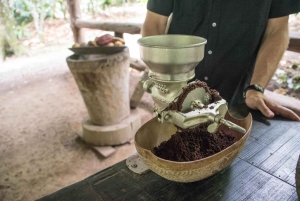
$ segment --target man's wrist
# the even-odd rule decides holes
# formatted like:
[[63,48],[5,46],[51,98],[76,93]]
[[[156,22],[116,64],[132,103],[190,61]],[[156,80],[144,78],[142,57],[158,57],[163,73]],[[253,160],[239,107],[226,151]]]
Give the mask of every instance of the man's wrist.
[[264,92],[264,88],[261,86],[257,84],[252,84],[254,85],[250,85],[244,89],[243,93],[243,97],[246,98],[246,95],[247,91],[252,90],[254,90],[263,94]]

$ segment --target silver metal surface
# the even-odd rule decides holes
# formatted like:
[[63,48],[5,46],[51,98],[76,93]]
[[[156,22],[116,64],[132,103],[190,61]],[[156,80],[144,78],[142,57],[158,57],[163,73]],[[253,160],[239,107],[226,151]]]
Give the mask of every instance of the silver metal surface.
[[195,36],[183,35],[160,35],[156,36],[151,36],[142,38],[137,41],[140,46],[140,56],[141,58],[155,75],[154,79],[174,81],[190,79],[194,74],[194,70],[198,63],[203,59],[204,55],[204,46],[207,41],[203,38]]
[[153,81],[149,80],[145,82],[144,83],[143,87],[146,92],[151,93],[153,99],[155,103],[155,107],[156,107],[158,112],[164,111],[163,110],[167,107],[168,107],[170,103],[174,101],[175,98],[179,96],[182,92],[182,88],[188,85],[186,81],[180,82],[167,82]]
[[243,128],[231,122],[224,119],[221,119],[220,122],[221,124],[225,125],[229,128],[237,131],[242,133],[246,133],[246,130]]
[[164,120],[174,124],[175,125],[183,129],[192,128],[197,126],[203,123],[212,123],[208,126],[207,130],[208,132],[213,133],[217,131],[218,127],[222,124],[226,126],[231,129],[235,130],[242,133],[246,133],[245,129],[231,122],[224,119],[224,117],[227,111],[227,106],[226,101],[223,99],[219,101],[211,104],[209,104],[207,108],[193,110],[193,111],[187,113],[183,113],[174,111],[166,111],[161,115],[165,116]]
[[207,94],[204,88],[197,88],[195,89],[189,93],[182,104],[182,107],[181,112],[185,112],[183,113],[189,112],[195,109],[196,108],[202,107],[209,104],[209,99],[210,97],[208,93]]
[[148,171],[149,169],[143,162],[140,158],[138,154],[139,153],[135,153],[133,154],[126,159],[126,164],[129,169],[134,172],[138,174],[142,174]]
[[226,101],[223,99],[219,101],[211,104],[209,104],[207,108],[193,110],[193,111],[187,113],[183,113],[174,111],[168,111],[164,112],[166,113],[171,117],[166,120],[184,129],[191,128],[198,126],[199,124],[206,123],[213,123],[215,122],[215,118],[218,114],[221,117],[225,117],[226,111],[223,115],[223,110],[220,111],[219,108],[223,105],[227,106],[226,105]]

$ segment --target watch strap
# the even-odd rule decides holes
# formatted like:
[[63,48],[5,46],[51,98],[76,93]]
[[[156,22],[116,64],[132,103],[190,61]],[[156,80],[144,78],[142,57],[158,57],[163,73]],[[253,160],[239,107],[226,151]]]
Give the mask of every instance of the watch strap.
[[257,84],[253,84],[255,85],[250,85],[244,89],[243,93],[243,97],[246,98],[246,92],[249,90],[254,90],[258,91],[262,93],[264,93],[264,88]]

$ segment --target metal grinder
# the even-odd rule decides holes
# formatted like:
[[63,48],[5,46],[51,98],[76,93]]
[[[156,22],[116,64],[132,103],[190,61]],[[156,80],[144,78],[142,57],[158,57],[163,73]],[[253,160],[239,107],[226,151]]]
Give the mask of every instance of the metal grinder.
[[140,47],[140,56],[149,68],[149,79],[143,81],[143,87],[146,92],[151,93],[153,99],[155,103],[154,110],[159,122],[170,122],[182,129],[192,128],[204,123],[209,123],[207,128],[208,132],[212,133],[216,131],[221,123],[231,128],[242,133],[246,133],[245,129],[223,118],[228,110],[227,103],[223,98],[217,101],[211,102],[212,98],[210,93],[203,87],[196,87],[187,94],[185,94],[184,101],[181,100],[181,106],[180,111],[169,109],[170,104],[178,101],[183,92],[183,88],[189,87],[189,85],[195,84],[194,82],[188,83],[195,75],[194,71],[196,66],[204,58],[204,47],[207,42],[206,39],[200,37],[187,35],[159,35],[141,38],[137,41]]

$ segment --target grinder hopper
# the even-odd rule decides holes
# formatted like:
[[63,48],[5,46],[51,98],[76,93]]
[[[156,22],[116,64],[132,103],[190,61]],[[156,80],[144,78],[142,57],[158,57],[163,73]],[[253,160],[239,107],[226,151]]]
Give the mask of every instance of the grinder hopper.
[[200,37],[184,35],[160,35],[156,36],[151,36],[139,39],[138,43],[140,46],[140,56],[142,60],[146,63],[150,70],[150,74],[149,76],[156,80],[167,81],[186,81],[194,77],[194,70],[197,64],[203,59],[204,55],[204,46],[207,42],[206,39]]

